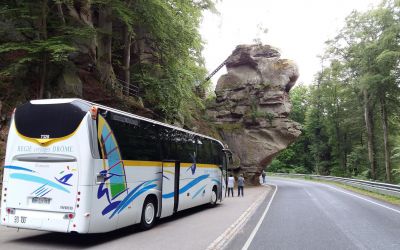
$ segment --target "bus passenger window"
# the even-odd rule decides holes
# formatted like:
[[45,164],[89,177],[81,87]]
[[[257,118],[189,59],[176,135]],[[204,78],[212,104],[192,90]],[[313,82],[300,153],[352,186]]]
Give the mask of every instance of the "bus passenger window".
[[[106,119],[112,129],[118,144],[121,153],[124,160],[148,160],[154,161],[161,160],[161,155],[160,153],[157,129],[156,125],[148,122],[137,120],[134,122],[126,120],[130,122],[124,122],[120,119],[116,120],[106,117]],[[131,120],[134,118],[130,118]]]

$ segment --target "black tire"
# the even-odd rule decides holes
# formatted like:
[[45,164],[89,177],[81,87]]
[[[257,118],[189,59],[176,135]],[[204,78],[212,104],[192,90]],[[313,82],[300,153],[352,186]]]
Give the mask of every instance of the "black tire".
[[140,226],[142,230],[147,230],[151,228],[155,225],[157,213],[157,202],[155,198],[151,197],[147,197],[143,205],[141,219]]
[[210,205],[211,207],[215,207],[217,203],[218,199],[217,188],[218,187],[214,186],[212,191]]

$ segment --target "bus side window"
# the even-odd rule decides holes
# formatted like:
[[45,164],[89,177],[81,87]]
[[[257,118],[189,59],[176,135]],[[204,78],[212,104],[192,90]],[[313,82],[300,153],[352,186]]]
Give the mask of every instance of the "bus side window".
[[157,129],[156,125],[143,121],[137,121],[137,124],[133,124],[116,120],[108,119],[109,124],[112,129],[115,136],[123,159],[126,160],[151,160],[153,161],[162,159],[161,158],[159,146]]
[[200,163],[211,164],[213,163],[212,157],[211,142],[209,139],[204,139],[203,138],[202,143],[198,149],[199,157],[200,159],[198,160]]
[[221,145],[215,141],[213,141],[213,152],[214,164],[221,166],[223,161],[222,158],[224,153],[223,153],[222,149],[223,149]]
[[207,139],[203,139],[200,141],[202,142],[197,144],[197,161],[198,163],[202,163],[206,164],[209,163],[208,157],[208,153],[207,146],[208,148]]
[[195,149],[195,143],[194,145],[192,138],[191,140],[190,134],[182,133],[181,134],[180,138],[182,139],[178,144],[180,148],[180,153],[179,151],[180,159],[183,162],[190,163],[194,162],[194,158],[193,160]]
[[159,138],[161,145],[161,152],[162,156],[161,159],[164,160],[174,160],[178,159],[177,154],[177,148],[174,139],[175,133],[174,135],[174,130],[170,128],[160,128],[159,133]]

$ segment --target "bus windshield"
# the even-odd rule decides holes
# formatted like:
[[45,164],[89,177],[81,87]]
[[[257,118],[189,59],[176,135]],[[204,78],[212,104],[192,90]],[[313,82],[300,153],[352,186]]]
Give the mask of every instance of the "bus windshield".
[[73,101],[68,103],[44,104],[34,104],[30,102],[23,105],[16,109],[15,116],[15,123],[17,131],[24,136],[31,138],[58,138],[66,136],[74,132],[77,128],[86,114],[89,110],[89,106],[77,101]]

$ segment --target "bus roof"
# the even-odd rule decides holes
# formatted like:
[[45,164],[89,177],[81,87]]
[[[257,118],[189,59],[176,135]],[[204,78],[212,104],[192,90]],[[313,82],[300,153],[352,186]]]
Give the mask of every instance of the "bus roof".
[[144,117],[137,115],[106,106],[85,100],[77,98],[61,98],[57,99],[49,99],[31,100],[30,102],[33,104],[52,104],[69,103],[74,101],[78,101],[88,105],[89,106],[96,106],[102,109],[108,110],[113,112],[133,118],[148,122],[177,130],[187,133],[188,133],[205,138],[216,141],[217,142],[225,149],[225,148],[224,144],[220,141],[214,138],[201,134],[197,133],[178,127],[165,123],[164,123]]

